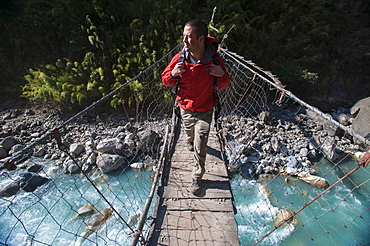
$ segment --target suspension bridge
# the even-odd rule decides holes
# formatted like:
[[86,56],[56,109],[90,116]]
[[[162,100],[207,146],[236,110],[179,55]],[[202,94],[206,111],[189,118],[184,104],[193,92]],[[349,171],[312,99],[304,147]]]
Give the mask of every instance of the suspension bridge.
[[210,135],[207,153],[208,157],[206,164],[206,173],[203,180],[201,193],[197,196],[192,195],[189,189],[191,178],[190,172],[192,167],[193,153],[188,150],[186,146],[186,139],[183,130],[176,140],[175,149],[163,179],[162,185],[158,187],[158,199],[156,216],[152,235],[149,241],[151,245],[163,244],[164,245],[239,245],[239,241],[234,216],[234,210],[227,169],[222,157],[220,150],[220,144],[217,138],[215,128],[213,128]]
[[[282,87],[277,78],[236,54],[224,49],[220,49],[232,81],[230,89],[218,92],[223,106],[219,118],[214,120],[208,148],[204,188],[198,197],[193,196],[188,192],[192,154],[185,147],[181,123],[173,112],[173,93],[162,85],[159,76],[174,54],[180,50],[177,46],[170,53],[106,96],[64,122],[52,122],[41,137],[3,162],[0,184],[4,187],[20,187],[11,194],[3,192],[0,201],[0,243],[4,245],[225,245],[368,245],[370,232],[369,196],[370,192],[368,159],[357,160],[353,157],[356,152],[364,153],[369,147],[369,141],[331,117],[304,102]],[[123,100],[123,109],[114,116],[87,117],[93,109],[103,101],[119,94]],[[22,157],[41,148],[53,153],[59,158],[32,157],[25,161]],[[46,183],[31,189],[24,189],[32,181],[24,177],[39,177],[47,179]],[[136,97],[131,106],[136,112],[131,115],[127,113],[125,96],[132,95]],[[320,188],[307,182],[308,178],[322,177],[327,183]],[[114,160],[110,170],[95,160],[104,156]],[[70,145],[80,143],[85,149],[76,155],[65,142],[70,139]],[[107,138],[116,144],[110,149],[101,147]],[[72,138],[70,132],[85,130],[84,136]],[[65,173],[73,163],[77,167],[76,172]],[[132,83],[139,84],[140,91],[129,89]],[[29,168],[36,164],[42,166],[35,172],[31,172]],[[111,123],[114,129],[110,132],[103,123]],[[287,215],[279,220],[281,214]]]

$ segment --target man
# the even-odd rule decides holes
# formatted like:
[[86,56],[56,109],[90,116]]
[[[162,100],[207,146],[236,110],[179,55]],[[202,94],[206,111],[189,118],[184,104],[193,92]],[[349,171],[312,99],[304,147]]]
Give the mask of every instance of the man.
[[[212,120],[213,110],[218,100],[214,85],[223,90],[230,86],[230,78],[227,72],[222,58],[217,55],[217,41],[212,37],[208,36],[208,30],[207,26],[203,21],[195,19],[187,22],[184,27],[183,34],[184,51],[177,54],[173,57],[170,63],[161,75],[163,84],[169,87],[174,86],[179,82],[176,100],[180,109],[182,119],[188,142],[188,149],[194,152],[195,161],[192,172],[192,184],[189,190],[195,195],[199,194],[201,190],[201,180],[205,172],[205,165],[208,137]],[[217,60],[214,62],[215,56]]]

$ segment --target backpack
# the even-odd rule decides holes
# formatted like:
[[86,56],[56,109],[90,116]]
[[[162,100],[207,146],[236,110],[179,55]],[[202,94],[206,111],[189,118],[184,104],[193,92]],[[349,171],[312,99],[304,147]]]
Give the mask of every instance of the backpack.
[[[216,42],[210,42],[209,45],[212,45],[214,49],[212,50],[216,50],[212,53],[212,63],[216,65],[219,65],[218,59],[219,57],[219,55],[217,51],[218,49],[218,43]],[[178,60],[178,63],[184,62],[185,60],[185,56],[186,52],[183,50]],[[178,78],[178,82],[177,83],[175,92],[177,93],[179,82],[180,84],[180,78]],[[214,77],[214,83],[216,86],[217,78],[217,77]],[[217,96],[217,93],[216,94]]]
[[[218,59],[219,57],[219,55],[217,51],[218,49],[218,43],[216,42],[211,42],[208,44],[212,45],[215,51],[212,54],[212,63],[216,65],[219,65]],[[219,116],[219,114],[221,110],[221,104],[216,89],[215,89],[217,101],[217,103],[215,106],[215,112],[216,120]],[[185,60],[185,51],[183,50],[178,60],[178,63],[184,62]],[[177,94],[179,83],[180,85],[180,77],[179,77],[176,85],[175,92]],[[178,110],[176,107],[175,112],[178,117],[180,117],[180,114],[179,109]],[[217,77],[214,77],[214,85],[216,88]],[[175,108],[177,104],[175,102]]]
[[[218,58],[219,56],[217,51],[213,53],[212,56],[212,60],[213,64],[218,65],[219,65],[218,60]],[[185,58],[185,51],[182,51],[182,52],[178,60],[179,63],[184,62]]]

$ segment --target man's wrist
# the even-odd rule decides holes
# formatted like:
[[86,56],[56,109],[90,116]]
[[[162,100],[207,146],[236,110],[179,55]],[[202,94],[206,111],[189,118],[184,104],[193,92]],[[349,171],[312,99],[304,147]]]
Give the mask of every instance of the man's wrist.
[[172,72],[172,70],[170,74],[172,78],[177,78],[179,76],[173,76]]
[[220,78],[224,77],[226,73],[224,72],[222,76],[218,76],[216,77]]

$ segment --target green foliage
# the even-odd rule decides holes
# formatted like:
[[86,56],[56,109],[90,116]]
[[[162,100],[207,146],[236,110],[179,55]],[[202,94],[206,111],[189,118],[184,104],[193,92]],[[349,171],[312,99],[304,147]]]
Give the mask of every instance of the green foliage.
[[[86,104],[123,84],[155,62],[171,49],[181,34],[182,25],[185,21],[184,11],[180,3],[168,3],[172,1],[109,1],[101,0],[96,1],[86,8],[79,11],[85,11],[85,19],[80,18],[78,27],[81,36],[85,37],[84,48],[80,51],[85,51],[85,57],[72,63],[69,58],[57,59],[56,65],[39,66],[38,70],[30,70],[25,78],[28,83],[23,87],[23,96],[35,99],[54,100],[58,102]],[[146,95],[142,95],[138,82],[134,82],[126,89],[125,96],[130,105],[138,104]],[[121,99],[114,97],[110,104],[115,107],[121,103]],[[59,91],[57,84],[66,84],[65,89]],[[54,9],[52,14],[56,15],[60,12]],[[45,85],[49,80],[53,83]],[[171,17],[177,21],[170,21]]]
[[[303,98],[308,98],[319,93],[324,94],[335,81],[346,81],[342,86],[352,89],[347,92],[365,96],[369,96],[368,92],[363,92],[364,88],[370,90],[370,86],[365,83],[369,76],[364,74],[369,60],[370,44],[367,40],[370,34],[368,26],[370,22],[369,9],[369,1],[349,1],[341,0],[337,1],[319,0],[306,1],[302,0],[250,1],[232,1],[222,0],[217,2],[217,10],[214,21],[214,26],[218,29],[226,28],[224,32],[234,26],[226,41],[227,47],[231,50],[248,58],[278,75],[287,88]],[[213,1],[207,1],[206,5],[210,6]],[[320,79],[320,83],[311,83]],[[353,76],[359,78],[354,81]]]
[[[53,1],[41,0],[8,1],[0,7],[0,64],[2,64],[0,85],[3,93],[14,93],[23,86],[23,96],[35,99],[53,100],[63,103],[88,104],[115,88],[125,83],[167,53],[181,38],[183,24],[194,16],[202,16],[205,21],[209,22],[216,2],[208,0],[173,1],[139,0],[135,1],[115,0],[57,0]],[[370,53],[370,33],[369,2],[364,0],[348,1],[311,0],[239,1],[219,0],[212,24],[219,32],[211,29],[209,33],[221,41],[226,33],[233,27],[225,41],[228,48],[253,61],[278,75],[287,88],[301,96],[317,90],[317,84],[323,92],[335,81],[343,81],[343,86],[366,93],[361,86],[369,77],[367,70]],[[134,99],[135,88],[127,88],[123,93],[124,98],[133,106],[139,102]],[[119,105],[122,99],[115,97],[111,103],[112,107]],[[138,98],[150,96],[142,94]]]
[[23,96],[33,99],[41,99],[45,101],[50,100],[62,103],[77,103],[82,104],[87,102],[85,101],[95,100],[109,92],[110,88],[105,81],[105,73],[103,67],[96,67],[94,60],[94,54],[90,52],[86,54],[83,62],[72,62],[67,59],[62,60],[58,59],[54,65],[47,65],[37,70],[29,69],[29,74],[24,77],[28,83],[23,87]]
[[310,72],[306,69],[305,68],[302,72],[302,78],[307,80],[313,83],[319,79],[318,75],[317,74],[317,73]]

